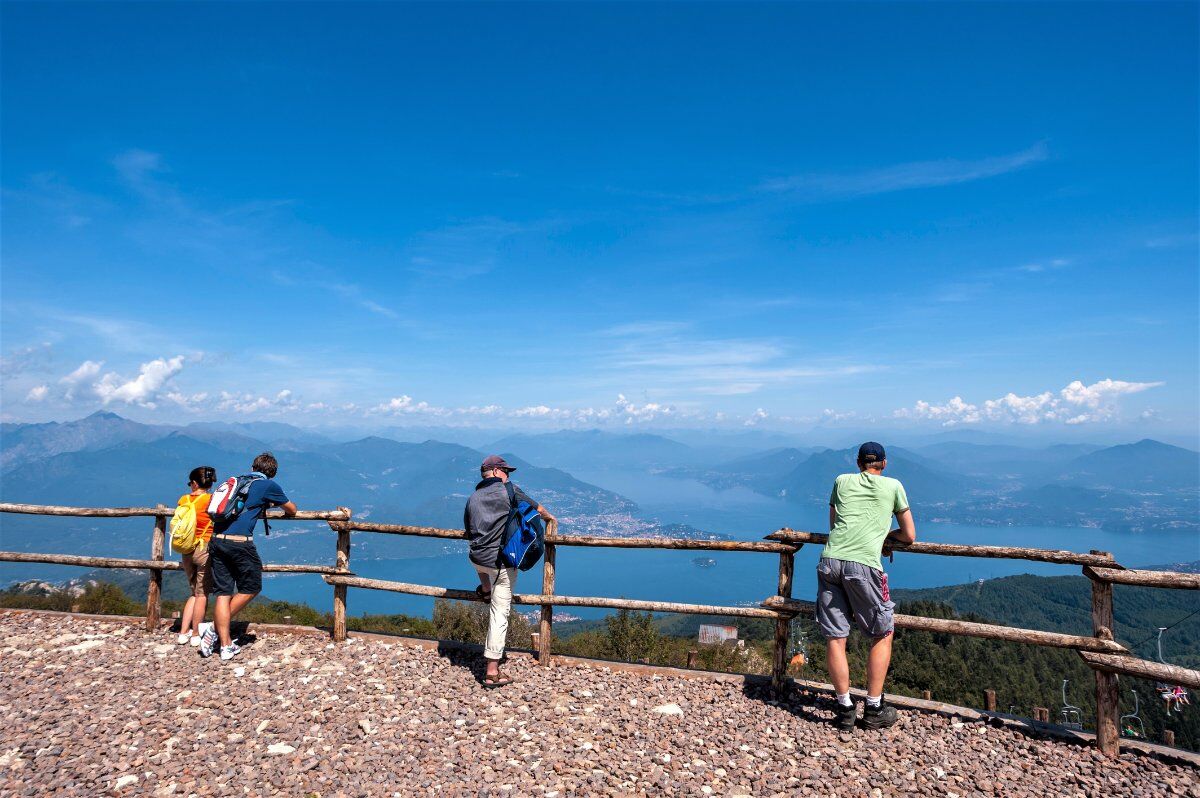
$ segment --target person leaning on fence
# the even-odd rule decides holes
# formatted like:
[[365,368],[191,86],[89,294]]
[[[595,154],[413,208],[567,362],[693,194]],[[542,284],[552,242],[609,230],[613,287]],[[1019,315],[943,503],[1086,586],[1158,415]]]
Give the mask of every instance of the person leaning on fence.
[[[830,533],[817,568],[818,584],[816,620],[827,643],[827,667],[837,694],[836,726],[846,731],[855,727],[857,708],[850,696],[850,676],[845,644],[851,630],[851,618],[872,641],[867,666],[867,696],[862,725],[879,730],[897,722],[897,711],[883,699],[883,688],[890,662],[894,624],[894,605],[890,599],[887,576],[882,569],[881,556],[888,540],[911,544],[915,539],[915,528],[904,486],[897,480],[881,475],[887,464],[884,446],[871,441],[860,446],[857,463],[860,473],[837,476],[830,498]],[[890,533],[893,514],[900,528]]]
[[182,645],[190,641],[192,646],[200,646],[202,637],[201,626],[206,612],[207,594],[212,592],[212,584],[208,546],[213,526],[207,511],[209,492],[216,480],[216,470],[210,466],[201,466],[192,470],[189,476],[190,493],[183,495],[178,502],[179,507],[188,504],[193,508],[196,520],[195,533],[195,548],[190,552],[181,554],[181,564],[189,585],[189,596],[183,608],[178,643]]
[[249,482],[244,489],[244,504],[230,522],[216,521],[209,548],[215,599],[213,624],[206,624],[199,649],[202,656],[210,656],[218,639],[220,643],[220,660],[230,660],[240,652],[240,647],[233,641],[230,631],[231,620],[261,591],[262,563],[254,543],[253,533],[258,520],[270,508],[280,506],[286,516],[295,516],[297,509],[274,479],[279,463],[271,453],[262,453],[253,461],[251,474],[237,478]]
[[489,622],[484,654],[487,664],[483,685],[489,689],[512,683],[512,679],[500,673],[499,667],[504,651],[517,569],[506,565],[501,558],[504,534],[512,508],[521,501],[527,502],[546,521],[556,520],[548,510],[530,498],[514,484],[514,501],[510,501],[506,484],[513,469],[501,456],[493,455],[484,459],[480,468],[482,478],[469,498],[464,511],[464,528],[469,545],[469,558],[479,577],[481,585],[476,589],[481,598],[490,601]]

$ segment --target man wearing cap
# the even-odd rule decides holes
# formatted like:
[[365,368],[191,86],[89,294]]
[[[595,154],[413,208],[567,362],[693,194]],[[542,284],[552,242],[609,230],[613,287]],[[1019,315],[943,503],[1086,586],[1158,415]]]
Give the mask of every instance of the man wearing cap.
[[[883,700],[883,688],[891,658],[894,604],[890,600],[887,577],[880,561],[887,541],[910,543],[915,540],[915,527],[904,487],[898,480],[881,476],[888,463],[883,445],[871,441],[861,445],[857,460],[859,472],[837,476],[830,498],[830,533],[817,568],[818,580],[817,623],[827,642],[827,667],[838,698],[835,726],[845,731],[854,728],[858,712],[850,694],[850,676],[845,644],[851,629],[851,618],[872,640],[867,669],[867,699],[863,715],[863,726],[876,729],[886,728],[897,722],[897,711]],[[893,514],[900,528],[890,533]]]
[[484,459],[480,468],[482,479],[467,502],[464,513],[464,527],[469,546],[469,557],[478,574],[481,583],[477,591],[483,599],[490,599],[489,625],[485,645],[486,673],[483,683],[488,689],[512,683],[512,679],[499,673],[499,664],[504,652],[513,592],[517,573],[517,568],[508,567],[500,560],[503,538],[511,508],[522,500],[535,507],[545,521],[556,520],[553,515],[513,484],[514,497],[511,502],[506,484],[514,469],[499,455],[491,455]]

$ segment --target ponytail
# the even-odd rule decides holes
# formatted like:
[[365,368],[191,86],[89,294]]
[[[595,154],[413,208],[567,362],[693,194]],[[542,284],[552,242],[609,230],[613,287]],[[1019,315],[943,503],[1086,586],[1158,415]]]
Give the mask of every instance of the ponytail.
[[210,466],[200,466],[193,469],[189,475],[189,482],[194,482],[203,490],[207,490],[211,488],[216,480],[216,472],[214,468]]

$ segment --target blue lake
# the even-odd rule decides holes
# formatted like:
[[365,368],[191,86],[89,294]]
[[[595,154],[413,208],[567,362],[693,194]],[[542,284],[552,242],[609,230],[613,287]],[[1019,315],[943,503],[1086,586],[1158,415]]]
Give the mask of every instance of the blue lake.
[[[572,595],[620,597],[730,605],[756,603],[775,592],[778,557],[770,554],[559,547],[556,592]],[[828,527],[825,507],[802,508],[744,491],[715,491],[696,482],[648,475],[604,474],[589,475],[589,480],[637,500],[644,514],[665,523],[683,523],[743,540],[755,540],[783,526],[822,532]],[[974,527],[965,525],[921,523],[919,504],[914,506],[921,541],[1111,552],[1123,564],[1131,567],[1200,559],[1200,539],[1192,532],[1140,534],[1089,529],[1052,527]],[[1079,567],[996,559],[958,558],[899,553],[887,567],[893,588],[931,587],[1015,574],[1078,575]],[[387,557],[369,533],[354,533],[368,545],[351,550],[352,570],[365,577],[469,589],[477,583],[462,543],[450,542],[447,553],[420,557]],[[332,609],[332,589],[312,575],[267,575],[263,592],[273,598],[305,603],[322,610]],[[350,590],[348,603],[351,614],[396,612],[429,615],[433,599],[371,590]],[[79,576],[83,569],[35,564],[0,564],[0,585],[21,579],[63,580]],[[810,599],[815,593],[814,571],[820,547],[808,545],[797,554],[794,595]],[[541,574],[539,567],[518,577],[519,592],[540,592]],[[261,555],[269,562],[279,537],[259,541]],[[571,609],[585,618],[603,615],[605,610]],[[701,568],[693,560],[711,557],[715,564]]]

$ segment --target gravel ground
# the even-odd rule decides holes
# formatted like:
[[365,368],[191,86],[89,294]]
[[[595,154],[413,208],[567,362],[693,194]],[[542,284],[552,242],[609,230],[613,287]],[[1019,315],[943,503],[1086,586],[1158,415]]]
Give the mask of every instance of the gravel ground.
[[440,655],[417,646],[360,639],[337,647],[320,638],[266,632],[230,663],[199,659],[194,648],[174,646],[174,635],[147,636],[136,625],[30,614],[0,614],[0,795],[470,795],[474,796],[741,795],[1174,796],[1200,797],[1198,771],[1132,753],[1110,762],[1088,748],[929,714],[902,711],[900,724],[888,731],[839,734],[829,726],[831,701],[801,693],[780,704],[731,683],[625,673],[579,665],[539,669],[523,656],[506,667],[520,681],[505,689],[486,691],[477,684],[482,660],[469,654]]

